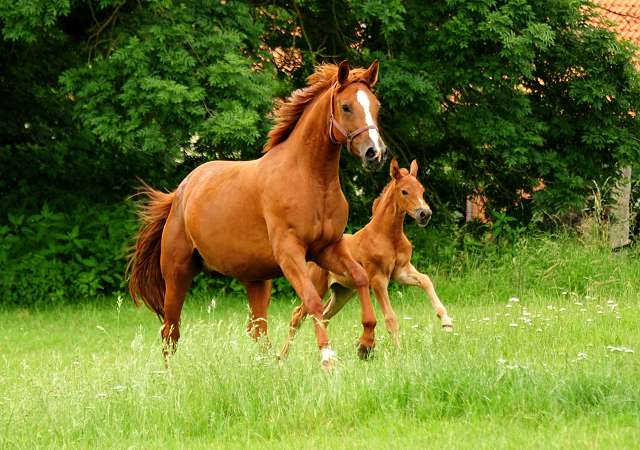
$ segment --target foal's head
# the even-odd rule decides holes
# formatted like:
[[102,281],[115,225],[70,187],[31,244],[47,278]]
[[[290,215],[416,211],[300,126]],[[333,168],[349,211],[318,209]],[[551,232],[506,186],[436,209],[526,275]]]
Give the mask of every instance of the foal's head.
[[396,202],[402,210],[414,217],[418,224],[422,227],[426,226],[432,214],[431,210],[423,198],[424,192],[424,188],[416,177],[418,168],[416,160],[411,163],[410,171],[399,167],[398,163],[395,158],[391,161],[390,170],[390,174],[395,182],[392,187],[395,191]]
[[344,61],[338,66],[337,83],[333,97],[333,110],[334,118],[341,128],[347,132],[345,136],[339,128],[334,126],[332,130],[332,137],[347,145],[350,152],[361,157],[363,166],[368,169],[375,170],[381,167],[387,156],[387,150],[380,136],[377,126],[377,116],[380,104],[371,91],[377,81],[378,73],[378,61],[376,60],[366,71],[362,72],[351,73],[348,63]]

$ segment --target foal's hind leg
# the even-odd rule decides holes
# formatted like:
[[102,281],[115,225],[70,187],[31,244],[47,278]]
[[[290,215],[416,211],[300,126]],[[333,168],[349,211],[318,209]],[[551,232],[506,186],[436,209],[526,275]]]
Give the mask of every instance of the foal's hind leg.
[[449,317],[445,308],[440,301],[436,293],[432,282],[428,276],[417,271],[413,265],[410,264],[396,273],[393,280],[402,285],[419,286],[427,293],[433,305],[437,316],[441,319],[443,331],[452,332],[453,330],[452,319]]
[[325,305],[323,315],[326,325],[328,325],[329,320],[342,310],[351,298],[355,295],[356,291],[348,288],[336,283],[331,286],[331,296]]
[[257,342],[262,336],[266,339],[265,343],[268,348],[269,345],[267,335],[267,311],[271,298],[271,279],[264,281],[240,281],[246,290],[248,295],[250,311],[248,327],[248,331]]

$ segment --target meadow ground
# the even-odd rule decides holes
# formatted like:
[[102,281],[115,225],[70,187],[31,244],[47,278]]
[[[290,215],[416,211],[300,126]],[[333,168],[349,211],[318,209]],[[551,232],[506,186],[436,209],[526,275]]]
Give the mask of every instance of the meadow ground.
[[127,296],[119,306],[115,297],[82,305],[25,309],[6,307],[0,310],[0,448],[9,448],[337,448],[402,448],[537,449],[640,448],[640,302],[637,285],[640,275],[638,256],[631,250],[614,253],[568,240],[529,241],[507,256],[469,258],[456,271],[427,267],[441,299],[454,319],[455,334],[443,333],[426,295],[415,288],[391,287],[392,303],[401,323],[402,351],[398,353],[387,334],[378,307],[375,311],[379,319],[375,359],[366,363],[357,359],[354,344],[361,332],[359,304],[354,300],[332,322],[328,330],[341,364],[339,371],[329,374],[321,372],[312,327],[305,322],[287,360],[279,364],[274,355],[284,342],[295,298],[275,297],[269,311],[269,331],[273,349],[265,354],[246,334],[247,303],[243,296],[215,297],[188,298],[183,315],[182,338],[168,370],[164,369],[157,318],[147,309],[136,310]]

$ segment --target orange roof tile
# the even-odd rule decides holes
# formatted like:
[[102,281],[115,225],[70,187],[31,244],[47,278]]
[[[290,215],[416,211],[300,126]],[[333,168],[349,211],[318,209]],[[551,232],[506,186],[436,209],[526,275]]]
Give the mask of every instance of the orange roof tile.
[[620,33],[623,38],[634,42],[640,43],[640,0],[596,0],[595,4],[599,4],[602,8],[602,11],[606,17],[618,25],[612,28],[616,32]]

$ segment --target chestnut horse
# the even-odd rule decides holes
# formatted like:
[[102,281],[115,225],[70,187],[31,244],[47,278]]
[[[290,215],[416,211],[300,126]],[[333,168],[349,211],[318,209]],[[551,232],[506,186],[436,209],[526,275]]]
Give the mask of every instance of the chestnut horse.
[[[353,235],[344,234],[344,238],[351,254],[365,269],[375,296],[384,314],[386,326],[396,345],[400,349],[398,320],[390,304],[388,293],[388,284],[391,279],[401,285],[419,286],[428,294],[438,316],[441,320],[444,331],[453,331],[452,322],[436,293],[433,284],[428,276],[417,271],[410,262],[412,254],[412,246],[403,231],[404,216],[408,213],[424,228],[431,217],[431,210],[423,200],[424,188],[416,177],[418,167],[415,159],[411,164],[411,170],[401,169],[394,158],[390,166],[391,181],[384,189],[380,197],[373,204],[373,213],[370,223]],[[344,276],[330,272],[313,263],[309,263],[309,272],[318,293],[324,297],[331,288],[331,296],[324,308],[324,320],[328,321],[343,308],[356,292],[354,283]],[[279,357],[284,358],[288,352],[292,341],[297,331],[308,314],[304,304],[295,309],[290,325],[289,337]]]
[[349,278],[361,296],[363,332],[357,354],[366,359],[374,345],[375,321],[366,273],[350,255],[342,236],[348,219],[348,205],[339,184],[339,161],[342,144],[361,158],[364,168],[377,170],[386,158],[386,148],[376,127],[379,102],[371,91],[377,80],[378,64],[377,60],[367,69],[350,70],[348,63],[321,66],[308,78],[308,88],[296,91],[280,110],[276,125],[269,134],[263,157],[253,161],[213,161],[198,167],[185,178],[174,192],[162,193],[147,187],[141,190],[151,198],[141,211],[142,224],[130,265],[130,293],[138,306],[143,301],[163,322],[162,337],[165,343],[165,356],[173,352],[179,337],[180,316],[187,291],[194,277],[201,271],[210,276],[224,275],[238,279],[247,291],[250,309],[249,330],[256,339],[267,334],[267,308],[270,302],[272,278],[286,277],[302,300],[306,310],[314,317],[317,341],[324,368],[331,368],[334,357],[323,320],[323,304],[308,273],[306,262],[311,260],[324,269],[343,274]]

